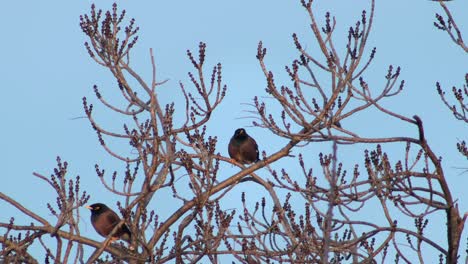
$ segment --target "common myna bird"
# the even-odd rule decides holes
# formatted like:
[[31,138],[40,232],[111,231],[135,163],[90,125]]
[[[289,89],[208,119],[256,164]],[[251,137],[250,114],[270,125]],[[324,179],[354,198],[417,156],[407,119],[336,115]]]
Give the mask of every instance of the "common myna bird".
[[[84,206],[91,210],[91,222],[97,233],[106,238],[109,235],[116,225],[120,223],[120,217],[112,210],[104,204],[100,203],[96,203],[89,206]],[[130,244],[131,238],[131,233],[127,225],[124,223],[112,236],[112,240],[122,239]]]
[[230,157],[240,163],[245,164],[249,164],[255,162],[259,160],[259,153],[257,144],[255,140],[246,133],[245,129],[239,127],[235,132],[229,143],[228,150]]

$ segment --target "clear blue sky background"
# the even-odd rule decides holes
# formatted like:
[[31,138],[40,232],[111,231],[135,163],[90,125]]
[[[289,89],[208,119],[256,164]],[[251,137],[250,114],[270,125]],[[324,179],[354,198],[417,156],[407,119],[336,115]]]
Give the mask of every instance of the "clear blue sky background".
[[[2,28],[0,75],[2,90],[0,143],[2,171],[0,190],[49,219],[45,202],[55,203],[55,196],[45,183],[32,176],[33,171],[49,175],[54,166],[57,154],[70,163],[70,175],[81,175],[82,185],[92,196],[91,201],[101,201],[115,207],[116,198],[102,190],[94,171],[94,164],[99,163],[109,170],[121,170],[121,165],[108,157],[98,144],[96,136],[86,119],[73,119],[84,115],[81,98],[85,96],[98,106],[91,88],[95,84],[99,85],[104,94],[112,98],[115,94],[114,81],[106,70],[92,61],[83,46],[86,39],[79,26],[79,15],[89,12],[91,1],[4,1],[0,21]],[[188,85],[187,71],[192,70],[186,55],[187,48],[196,51],[199,41],[207,42],[207,65],[223,62],[223,76],[229,90],[225,101],[209,127],[210,134],[219,136],[219,151],[227,156],[227,142],[236,128],[250,126],[250,120],[241,118],[249,108],[242,103],[250,103],[254,95],[264,96],[265,81],[255,57],[258,41],[262,40],[268,49],[267,63],[283,80],[287,80],[282,69],[297,55],[290,35],[295,32],[305,41],[307,49],[313,54],[316,46],[312,41],[308,18],[298,1],[217,1],[122,1],[118,6],[127,10],[128,18],[134,18],[141,29],[139,42],[133,51],[133,66],[150,82],[149,47],[154,49],[160,81],[167,78],[171,81],[163,86],[162,99],[173,100],[180,79]],[[467,139],[467,125],[455,120],[439,99],[435,89],[435,82],[439,80],[448,92],[453,85],[460,87],[467,69],[468,56],[451,42],[446,34],[433,28],[434,12],[442,12],[438,3],[424,0],[377,1],[374,29],[370,37],[368,48],[377,47],[376,60],[365,76],[376,87],[382,87],[388,64],[401,66],[406,85],[404,92],[386,105],[396,112],[410,116],[418,113],[425,123],[427,138],[437,154],[443,156],[447,178],[462,214],[468,210],[467,193],[468,175],[455,167],[468,167],[466,160],[457,153],[455,146],[457,139]],[[343,48],[342,33],[360,17],[361,10],[368,7],[367,1],[316,1],[318,19],[322,20],[325,9],[337,17],[338,48]],[[375,117],[371,114],[353,123],[345,123],[344,126],[355,127],[369,135],[379,136],[378,131],[392,135],[416,136],[416,129],[405,124]],[[447,4],[468,40],[468,1],[456,0]],[[256,137],[261,149],[271,153],[282,147],[272,135],[260,129],[248,128],[248,132]],[[121,122],[110,117],[99,105],[95,110],[98,119],[112,127],[121,128]],[[99,240],[89,224],[88,212],[83,211],[84,234]],[[13,210],[1,203],[2,219],[14,214]],[[157,208],[163,215],[171,213],[173,209],[162,206]],[[96,3],[98,8],[107,9],[111,7],[111,2]],[[317,150],[313,150],[311,156],[316,157]]]

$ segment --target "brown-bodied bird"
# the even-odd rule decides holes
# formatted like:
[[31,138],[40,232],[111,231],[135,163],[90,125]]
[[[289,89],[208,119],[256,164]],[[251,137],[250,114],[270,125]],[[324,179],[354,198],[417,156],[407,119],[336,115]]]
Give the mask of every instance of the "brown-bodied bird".
[[249,164],[255,162],[259,160],[259,153],[257,144],[255,140],[246,133],[245,129],[239,127],[235,132],[229,143],[228,150],[230,157],[240,163]]
[[[119,216],[111,209],[104,204],[100,203],[96,203],[89,206],[84,206],[91,210],[91,222],[97,233],[104,237],[107,237],[115,227],[121,221]],[[131,239],[131,233],[127,225],[124,223],[112,236],[112,240],[114,241],[118,239],[121,239],[129,243],[130,243]]]

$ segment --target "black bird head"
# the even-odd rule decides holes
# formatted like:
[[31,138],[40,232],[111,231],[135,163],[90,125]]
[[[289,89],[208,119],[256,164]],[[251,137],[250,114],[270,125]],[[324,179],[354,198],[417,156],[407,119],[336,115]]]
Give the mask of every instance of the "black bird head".
[[248,135],[245,130],[246,129],[240,128],[238,130],[237,128],[234,134],[234,138],[242,140],[242,139],[246,139],[248,136]]
[[235,132],[229,143],[228,150],[230,157],[240,163],[247,164],[253,163],[259,160],[259,154],[258,147],[256,142],[253,138],[249,136],[244,128],[238,128]]
[[100,203],[96,203],[89,206],[84,206],[91,211],[92,216],[94,215],[98,215],[108,210],[110,210],[111,209],[104,204]]

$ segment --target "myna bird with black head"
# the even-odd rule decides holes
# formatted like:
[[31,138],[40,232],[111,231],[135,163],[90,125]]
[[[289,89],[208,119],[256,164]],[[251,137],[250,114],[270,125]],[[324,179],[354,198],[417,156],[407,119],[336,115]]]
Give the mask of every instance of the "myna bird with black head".
[[255,140],[247,134],[244,128],[238,128],[235,132],[229,143],[228,150],[230,157],[240,163],[244,164],[248,164],[259,161],[259,153],[257,144]]
[[[106,238],[112,231],[121,221],[120,217],[111,209],[104,204],[100,203],[96,203],[89,206],[84,206],[91,211],[91,222],[93,226],[97,233]],[[130,243],[131,239],[131,233],[127,225],[124,222],[112,236],[112,240],[114,241],[118,239],[121,239],[129,243]]]

